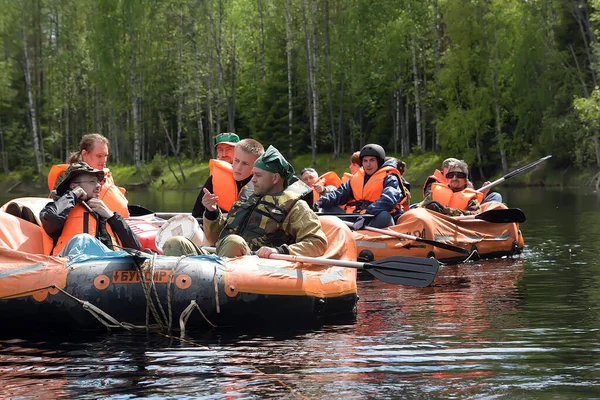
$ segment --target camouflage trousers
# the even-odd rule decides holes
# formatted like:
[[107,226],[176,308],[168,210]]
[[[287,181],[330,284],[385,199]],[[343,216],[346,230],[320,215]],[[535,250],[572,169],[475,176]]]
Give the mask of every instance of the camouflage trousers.
[[[211,253],[204,249],[199,247],[186,237],[182,236],[175,236],[168,239],[163,245],[163,254],[169,256],[180,256],[184,255],[188,256],[197,255],[206,255]],[[251,254],[251,251],[246,241],[240,236],[232,234],[220,240],[216,246],[218,256],[232,258]]]

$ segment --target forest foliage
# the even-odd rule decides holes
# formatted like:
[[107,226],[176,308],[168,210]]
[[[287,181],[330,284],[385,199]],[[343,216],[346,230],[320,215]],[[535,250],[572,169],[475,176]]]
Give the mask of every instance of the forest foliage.
[[199,161],[214,156],[214,136],[227,130],[277,146],[286,156],[310,153],[313,163],[318,153],[347,154],[368,142],[377,142],[401,157],[431,151],[462,158],[483,175],[491,169],[507,172],[511,162],[535,155],[552,154],[556,166],[600,167],[600,99],[597,30],[600,25],[600,0],[253,0],[0,0],[0,156],[2,172],[29,166],[39,175],[52,163],[63,161],[84,133],[101,132],[111,140],[111,162],[135,165],[139,173],[150,179],[153,158]]

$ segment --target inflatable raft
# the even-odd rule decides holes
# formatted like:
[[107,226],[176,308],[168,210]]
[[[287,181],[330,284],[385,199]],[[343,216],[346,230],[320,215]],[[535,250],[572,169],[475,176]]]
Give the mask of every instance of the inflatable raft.
[[[474,218],[460,219],[460,217],[451,217],[422,208],[416,208],[408,211],[400,218],[399,224],[376,232],[364,229],[358,230],[353,232],[360,260],[370,261],[392,256],[432,257],[443,262],[455,262],[465,260],[470,253],[472,258],[492,258],[518,254],[523,250],[524,242],[518,223],[497,223]],[[395,233],[399,233],[442,243],[466,250],[462,253],[419,241],[396,236]],[[497,202],[491,202],[482,204],[482,213],[494,210],[508,210],[504,204]]]
[[[186,327],[236,326],[248,328],[266,325],[281,325],[319,320],[334,316],[353,316],[357,299],[356,269],[336,266],[322,266],[249,256],[225,260],[216,256],[172,257],[147,255],[137,252],[104,252],[86,248],[76,256],[66,258],[43,255],[43,229],[36,224],[36,207],[20,199],[5,205],[0,212],[0,312],[13,328],[60,329],[95,329],[107,327],[146,327],[147,317],[150,324],[162,328],[182,329]],[[350,230],[335,217],[321,219],[330,244],[325,258],[341,260],[357,260],[356,248]]]

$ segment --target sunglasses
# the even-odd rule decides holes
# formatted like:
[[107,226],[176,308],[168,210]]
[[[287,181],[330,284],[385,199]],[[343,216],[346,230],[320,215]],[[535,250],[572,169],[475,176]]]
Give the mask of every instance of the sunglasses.
[[74,181],[71,183],[75,183],[79,184],[84,183],[88,183],[94,185],[96,185],[100,183],[98,180],[84,180],[82,181]]
[[452,171],[454,172],[449,172],[444,176],[448,179],[456,178],[461,179],[465,179],[467,178],[467,174],[463,172],[456,172]]
[[300,173],[300,175],[301,177],[304,173],[308,172],[312,172],[310,173],[315,172],[316,174],[316,170],[314,168],[306,167],[308,168],[303,168]]

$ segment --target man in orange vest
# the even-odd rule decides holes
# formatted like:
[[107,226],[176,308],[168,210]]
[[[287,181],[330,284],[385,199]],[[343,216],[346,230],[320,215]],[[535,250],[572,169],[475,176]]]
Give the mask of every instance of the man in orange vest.
[[[436,169],[434,172],[434,174],[428,177],[423,187],[423,198],[425,199],[431,192],[432,184],[436,182],[445,184],[449,183],[445,176],[451,163],[459,162],[463,161],[455,158],[446,158],[442,164],[441,171]],[[484,196],[484,200],[481,202],[484,203],[494,201],[502,202],[502,197],[500,193],[496,192],[489,193],[489,188],[483,192]],[[473,189],[473,185],[471,181],[467,179],[467,187]],[[483,187],[484,186],[490,183],[489,181],[483,183]]]
[[[348,212],[361,213],[366,213],[374,215],[368,225],[373,227],[382,228],[393,225],[395,219],[403,212],[399,204],[403,197],[401,187],[401,174],[396,168],[395,160],[385,161],[385,151],[379,144],[367,144],[360,150],[360,160],[362,168],[336,190],[325,194],[313,205],[314,209],[323,208],[323,212],[340,213]],[[345,205],[345,209],[341,209],[341,205]]]
[[[219,168],[223,170],[231,168],[224,164],[232,165],[234,161],[234,152],[235,146],[240,140],[239,136],[234,133],[220,133],[215,139],[215,146],[217,150],[217,160],[210,160],[209,164],[211,167],[211,173],[202,187],[196,201],[191,214],[196,218],[202,218],[205,208],[202,203],[203,198],[206,190],[211,193],[215,192],[212,172],[213,168]],[[224,212],[228,212],[228,208],[223,210]]]
[[468,215],[478,214],[480,211],[480,205],[484,198],[484,194],[477,192],[473,189],[468,187],[468,166],[463,160],[457,160],[449,163],[445,178],[448,183],[433,182],[429,193],[420,204],[419,207],[423,207],[436,212],[451,216]]
[[122,247],[140,250],[141,245],[138,239],[129,226],[118,212],[111,211],[102,200],[98,198],[104,176],[104,171],[95,169],[83,162],[76,162],[69,165],[65,172],[57,178],[54,188],[53,195],[54,201],[47,204],[40,213],[40,220],[45,231],[53,240],[50,255],[68,255],[60,252],[73,237],[82,233],[86,233],[94,237],[111,250],[117,250]]

